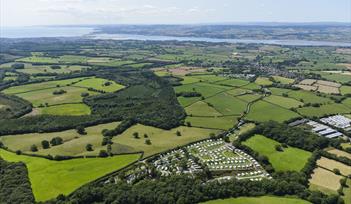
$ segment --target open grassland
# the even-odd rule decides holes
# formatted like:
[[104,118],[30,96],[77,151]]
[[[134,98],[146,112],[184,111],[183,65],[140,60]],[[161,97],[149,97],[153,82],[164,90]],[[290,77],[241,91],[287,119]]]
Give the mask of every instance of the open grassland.
[[186,122],[190,122],[191,124],[191,126],[196,127],[211,128],[218,129],[227,130],[233,127],[238,122],[236,117],[232,116],[224,116],[222,117],[188,117],[186,118]]
[[318,190],[327,194],[337,194],[337,190],[339,189],[340,185],[340,181],[342,178],[342,176],[337,175],[332,172],[322,168],[318,167],[319,168],[314,169],[312,176],[311,174],[311,178],[309,181],[311,190]]
[[335,149],[334,148],[327,151],[330,152],[328,153],[334,154],[340,157],[343,156],[341,157],[346,157],[350,159],[351,159],[351,154],[347,152],[341,150]]
[[230,79],[222,81],[217,82],[217,84],[224,85],[228,86],[239,87],[249,84],[249,83],[250,82],[245,80],[232,78],[233,79]]
[[188,84],[180,86],[176,86],[175,89],[176,93],[185,92],[191,92],[195,91],[200,93],[203,95],[201,96],[207,97],[211,96],[223,91],[230,89],[230,87],[227,87],[213,84],[203,83],[202,82],[198,83]]
[[260,197],[242,197],[225,199],[221,199],[204,202],[203,204],[310,204],[310,202],[303,200],[295,198],[276,197],[270,196],[264,196]]
[[279,76],[273,76],[273,79],[278,82],[282,84],[291,84],[295,82],[295,79],[288,78]]
[[234,89],[232,89],[226,92],[227,93],[233,96],[236,96],[246,94],[252,93],[252,91],[250,90],[238,88]]
[[256,94],[247,94],[243,95],[237,96],[237,98],[247,102],[249,103],[257,100],[262,97],[262,95]]
[[243,143],[248,146],[255,151],[262,155],[267,156],[274,169],[277,171],[300,171],[304,166],[311,155],[311,153],[307,151],[292,147],[284,148],[284,151],[280,152],[275,149],[275,146],[281,144],[276,141],[261,135],[255,135]]
[[302,102],[307,103],[330,103],[333,101],[330,99],[325,97],[317,96],[316,93],[308,91],[298,90],[300,91],[290,91],[288,94],[288,95],[290,98],[294,98]]
[[19,155],[0,149],[0,156],[7,161],[12,162],[24,162],[28,169],[28,173],[32,188],[36,201],[43,201],[54,198],[60,194],[67,195],[79,187],[85,184],[109,173],[117,170],[135,161],[139,158],[139,154],[134,154],[117,156],[105,158],[71,159],[73,160],[57,161],[53,161],[41,158]]
[[275,104],[288,109],[292,108],[296,108],[301,105],[302,107],[303,103],[294,99],[286,97],[279,96],[273,95],[272,95],[263,99],[266,101]]
[[[0,141],[7,147],[11,150],[15,151],[20,149],[22,152],[31,153],[45,155],[51,154],[52,155],[63,155],[68,156],[87,155],[85,154],[93,155],[97,155],[98,150],[102,148],[101,144],[103,137],[101,133],[103,129],[111,129],[117,127],[119,122],[110,123],[104,124],[88,127],[85,129],[87,133],[86,135],[81,135],[77,133],[75,129],[65,131],[49,133],[34,133],[18,135],[12,135],[4,136],[0,137]],[[56,146],[52,146],[47,149],[42,149],[41,141],[45,140],[49,141],[55,137],[61,137],[65,143]],[[86,144],[92,144],[95,151],[87,152],[85,148]],[[38,147],[38,152],[30,152],[30,146],[34,144]]]
[[134,62],[129,60],[125,61],[119,59],[104,57],[90,57],[74,55],[62,55],[64,56],[54,57],[56,58],[51,57],[39,56],[34,56],[17,59],[16,61],[20,62],[33,63],[55,64],[68,64],[77,63],[94,65],[107,66],[119,66],[134,63]]
[[274,82],[270,81],[270,79],[266,77],[258,77],[255,82],[256,84],[264,86],[272,85],[273,83]]
[[347,184],[346,182],[347,187],[344,187],[343,190],[344,196],[342,196],[343,200],[344,198],[345,204],[351,204],[351,179],[349,179],[351,178],[347,179]]
[[297,111],[301,114],[307,116],[314,117],[312,116],[320,117],[328,115],[339,114],[347,113],[351,113],[351,109],[346,106],[342,104],[337,104],[333,103],[335,104],[330,104],[322,105],[319,107],[311,107],[313,106],[308,107],[298,108]]
[[[16,71],[28,74],[37,74],[50,73],[54,73],[61,74],[68,73],[76,71],[80,71],[84,69],[88,69],[89,68],[88,66],[72,65],[58,65],[61,67],[55,68],[54,69],[49,65],[33,65],[29,63],[23,63],[24,65],[24,69],[17,69]],[[11,65],[15,63],[6,63],[0,65],[0,68],[11,68]]]
[[261,88],[262,87],[255,83],[250,83],[246,85],[241,88],[252,90],[256,90]]
[[225,93],[221,93],[219,94],[214,96],[207,99],[206,98],[206,102],[210,104],[223,115],[240,115],[245,111],[247,106],[247,102],[242,101],[237,98],[232,96],[232,95]]
[[[39,90],[31,91],[29,92],[16,94],[16,97],[17,96],[26,100],[32,103],[34,107],[38,107],[39,105],[43,105],[47,103],[49,105],[53,105],[67,103],[78,103],[82,102],[83,97],[80,95],[83,93],[89,93],[89,95],[96,95],[97,93],[86,90],[88,89],[83,88],[67,86],[67,87],[52,88]],[[52,94],[56,91],[60,91],[58,90],[63,90],[66,92],[62,94]]]
[[351,94],[351,86],[341,86],[340,89],[340,91],[342,95]]
[[330,169],[328,170],[333,171],[335,169],[339,169],[341,174],[345,176],[347,176],[351,174],[351,166],[348,166],[340,162],[323,157],[317,161],[317,165],[326,169]]
[[199,101],[186,108],[185,109],[187,114],[193,116],[218,116],[223,115],[217,111],[217,110],[210,106],[205,102],[201,101]]
[[249,112],[246,116],[246,119],[259,122],[262,122],[271,120],[279,122],[282,122],[290,119],[299,116],[298,114],[294,112],[272,104],[264,101],[257,101],[259,102],[255,102],[251,107]]
[[181,106],[186,107],[196,102],[201,100],[201,97],[187,97],[179,96],[181,97],[177,97],[178,101],[179,102]]
[[342,104],[343,104],[348,107],[351,108],[351,98],[348,98],[344,100],[343,99]]
[[[107,92],[114,92],[124,88],[124,86],[116,83],[114,81],[110,81],[105,79],[99,78],[92,78],[76,83],[74,86],[89,88],[93,88],[97,90],[101,90]],[[109,85],[105,85],[106,83],[110,83]]]
[[[112,151],[116,153],[127,152],[132,152],[143,151],[145,152],[144,156],[148,156],[164,151],[199,140],[204,139],[209,137],[210,133],[217,133],[221,131],[210,129],[199,128],[193,127],[186,127],[182,126],[169,130],[165,130],[148,126],[137,124],[128,129],[120,135],[113,138]],[[151,141],[151,145],[145,144],[146,138],[143,137],[145,133]],[[138,131],[139,135],[139,139],[134,138],[133,133]],[[181,134],[181,136],[177,136],[176,133],[178,130]]]
[[293,90],[280,88],[272,87],[270,88],[269,89],[273,95],[276,95],[280,96],[284,94],[285,93],[287,93]]
[[83,115],[90,115],[91,113],[90,107],[82,103],[77,103],[79,104],[64,104],[51,106],[47,107],[39,108],[39,113],[43,114],[52,115],[70,115],[74,116]]
[[213,75],[193,75],[192,77],[199,79],[202,81],[207,82],[216,82],[226,80],[227,78],[219,76]]
[[200,79],[192,77],[187,76],[183,76],[180,78],[184,79],[180,82],[183,84],[187,84],[196,83],[200,81]]
[[87,79],[88,78],[72,78],[74,79],[70,79],[53,81],[38,83],[29,84],[25,85],[11,87],[2,91],[3,92],[6,94],[15,94],[27,92],[44,89],[51,88],[59,87],[64,86],[71,85],[72,83]]

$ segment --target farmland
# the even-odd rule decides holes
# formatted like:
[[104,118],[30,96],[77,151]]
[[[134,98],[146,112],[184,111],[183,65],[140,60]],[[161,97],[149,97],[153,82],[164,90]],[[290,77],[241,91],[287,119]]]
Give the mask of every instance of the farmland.
[[[12,135],[4,136],[0,137],[0,141],[7,147],[12,151],[21,150],[22,152],[31,153],[42,155],[62,155],[66,156],[93,155],[98,155],[98,151],[102,149],[106,149],[106,145],[104,148],[101,144],[103,137],[101,133],[102,129],[110,129],[115,128],[119,123],[115,122],[111,123],[88,127],[85,130],[87,135],[81,135],[76,132],[76,130],[69,130],[60,132],[46,133],[37,133],[17,135]],[[51,147],[43,150],[41,143],[44,140],[50,141],[53,137],[61,137],[63,140],[63,144],[55,146],[51,146]],[[37,152],[31,152],[30,149],[31,145],[35,145],[39,148]],[[93,151],[87,151],[85,147],[88,144],[93,144]]]
[[[292,127],[287,124],[298,118],[318,121],[322,116],[340,113],[347,116],[351,114],[349,74],[347,67],[351,62],[347,48],[298,46],[293,47],[276,45],[170,41],[148,41],[92,39],[76,40],[68,38],[64,39],[0,40],[4,47],[0,52],[0,148],[0,155],[5,161],[16,162],[17,166],[28,167],[28,176],[24,173],[21,177],[28,177],[32,184],[31,190],[37,201],[61,202],[54,199],[60,194],[73,196],[58,196],[63,202],[72,203],[120,203],[197,203],[212,199],[239,197],[217,202],[246,203],[309,203],[298,199],[302,196],[313,203],[317,200],[323,203],[336,198],[328,195],[339,193],[340,179],[351,174],[346,140],[330,139],[314,134],[307,125]],[[325,151],[342,157],[324,156],[320,159],[314,156]],[[6,185],[6,191],[16,192],[17,185]],[[316,159],[318,168],[312,168],[309,159]],[[335,168],[339,169],[341,175],[334,174]],[[342,141],[344,150],[337,149]],[[324,194],[315,193],[314,190],[321,190]],[[345,199],[349,196],[345,187]],[[178,189],[193,189],[191,192]],[[99,182],[91,182],[100,178]]]
[[244,142],[244,144],[248,146],[263,155],[267,156],[274,169],[278,171],[284,171],[291,170],[300,171],[304,166],[308,159],[311,155],[311,153],[303,150],[291,147],[285,148],[282,152],[275,150],[275,146],[279,144],[279,143],[271,139],[265,137],[261,135],[256,135]]
[[[6,160],[13,162],[24,162],[28,168],[29,176],[33,191],[36,201],[43,201],[54,198],[60,194],[64,194],[67,195],[82,185],[102,176],[108,173],[119,169],[138,159],[139,155],[135,154],[102,158],[77,159],[62,161],[51,161],[46,159],[26,156],[18,155],[0,149],[0,156]],[[58,175],[57,172],[61,172]]]
[[[272,104],[264,101],[261,101],[257,102],[252,105],[248,114],[246,117],[246,119],[254,121],[262,122],[266,121],[273,120],[280,122],[291,119],[295,117],[298,117],[298,114],[289,110]],[[273,115],[276,117],[271,117]]]

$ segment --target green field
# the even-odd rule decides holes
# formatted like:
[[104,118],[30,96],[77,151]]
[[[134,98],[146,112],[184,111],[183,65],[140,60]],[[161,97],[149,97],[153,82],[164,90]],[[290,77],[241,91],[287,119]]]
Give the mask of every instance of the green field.
[[349,108],[351,109],[351,98],[348,98],[344,100],[343,99],[342,104],[343,104]]
[[295,98],[295,99],[300,101],[301,100],[305,103],[330,103],[333,101],[330,99],[325,97],[317,96],[314,92],[306,91],[298,90],[300,91],[290,91],[288,94],[289,97],[291,98]]
[[186,118],[186,122],[190,122],[192,126],[197,127],[211,128],[218,129],[227,130],[231,128],[236,124],[237,124],[237,118],[233,116],[225,116],[223,117],[188,117]]
[[[91,78],[77,83],[73,85],[75,86],[89,88],[93,88],[99,90],[101,90],[107,92],[114,92],[124,88],[124,86],[116,83],[114,81],[110,81],[105,79],[99,78]],[[111,84],[107,86],[103,84],[107,82],[110,82]]]
[[224,77],[212,75],[195,75],[191,77],[193,77],[202,80],[200,81],[211,82],[216,82],[226,80],[226,78]]
[[91,113],[90,107],[82,103],[77,103],[79,104],[65,104],[57,105],[41,108],[39,108],[41,114],[54,115],[70,115],[74,116],[83,115],[90,115]]
[[185,109],[187,114],[193,116],[218,116],[223,115],[220,113],[212,107],[209,106],[206,102],[200,101],[191,105],[186,108]]
[[347,187],[344,187],[343,190],[344,196],[342,196],[343,200],[344,198],[345,204],[351,204],[351,179],[349,179],[351,178],[347,179]]
[[304,166],[311,155],[311,153],[300,149],[291,147],[285,148],[283,152],[280,152],[275,149],[276,144],[277,145],[281,143],[261,135],[255,135],[242,143],[248,146],[255,151],[263,155],[267,156],[274,169],[277,171],[300,171]]
[[276,197],[270,196],[264,196],[260,197],[243,197],[224,199],[214,200],[205,202],[202,204],[310,204],[310,202],[303,200],[295,198]]
[[50,88],[54,88],[58,86],[65,86],[69,85],[73,82],[78,82],[78,81],[86,79],[87,78],[72,78],[74,79],[70,79],[53,81],[38,83],[29,84],[25,85],[11,87],[2,91],[3,93],[8,94],[15,94],[33,91],[36,90],[38,90]]
[[202,96],[207,97],[211,96],[223,91],[230,89],[230,87],[228,87],[217,85],[200,82],[198,83],[188,84],[180,86],[176,86],[175,89],[176,93],[185,92],[190,92],[194,91],[198,92],[202,94]]
[[279,96],[273,95],[270,96],[265,98],[264,100],[271,103],[278,105],[284,108],[290,109],[291,108],[295,108],[301,105],[302,107],[303,103],[294,99],[286,97]]
[[[73,65],[60,65],[61,68],[57,69],[52,69],[50,65],[33,65],[29,63],[23,63],[24,65],[24,69],[17,69],[16,71],[28,74],[37,74],[42,73],[40,74],[47,73],[56,73],[60,74],[73,72],[76,71],[80,71],[84,69],[88,69],[90,67],[85,66]],[[15,63],[6,63],[0,65],[0,68],[11,68],[11,65]]]
[[273,84],[272,80],[271,82],[269,78],[265,77],[258,77],[255,82],[256,84],[260,85],[265,86]]
[[269,89],[273,95],[277,95],[281,96],[283,93],[287,93],[293,90],[280,88],[272,87],[270,88]]
[[248,84],[249,82],[245,80],[240,79],[236,79],[234,78],[232,79],[225,80],[223,81],[217,82],[217,84],[231,86],[236,87],[240,87]]
[[200,81],[200,79],[192,77],[186,76],[184,76],[180,77],[184,80],[180,82],[183,84],[186,84],[195,83]]
[[[89,95],[95,95],[98,93],[89,91],[87,89],[83,88],[68,86],[67,87],[51,88],[39,90],[36,90],[23,93],[15,94],[15,95],[24,99],[32,103],[34,107],[37,107],[42,104],[48,103],[48,105],[53,105],[67,103],[78,103],[82,102],[83,97],[80,95],[83,93],[89,93]],[[53,95],[53,91],[63,90],[67,92],[62,94],[57,95]]]
[[340,91],[342,95],[351,94],[351,86],[341,86],[340,89]]
[[17,162],[21,161],[25,163],[28,169],[28,173],[32,188],[36,201],[43,201],[54,198],[60,194],[68,195],[76,189],[85,184],[109,173],[117,170],[135,161],[139,158],[139,154],[134,154],[104,158],[75,159],[62,161],[53,161],[41,158],[19,155],[0,149],[0,156],[7,161],[13,162]]
[[278,82],[282,84],[290,84],[294,83],[295,79],[286,78],[286,77],[277,76],[273,76],[273,79]]
[[214,108],[224,115],[240,115],[246,110],[247,102],[242,101],[235,97],[226,93],[221,93],[219,94],[214,96],[207,99],[206,100],[207,103],[212,104]]
[[249,102],[247,103],[255,101],[262,97],[262,95],[256,94],[244,94],[246,95],[237,96],[237,98],[247,102]]
[[242,88],[252,90],[260,89],[262,87],[255,83],[249,83],[249,84],[242,87]]
[[[145,152],[144,156],[149,156],[160,152],[196,141],[202,139],[209,138],[210,133],[218,133],[218,130],[208,129],[192,127],[186,127],[182,126],[169,130],[165,130],[148,126],[138,124],[128,129],[120,135],[113,138],[114,145],[112,145],[113,151],[117,153],[126,152],[132,152],[143,151]],[[144,134],[148,134],[148,139],[150,139],[152,144],[150,145],[145,144]],[[134,138],[133,135],[134,132],[139,132],[139,139]],[[177,130],[181,132],[181,136],[177,136],[176,134]]]
[[[79,135],[75,129],[65,131],[49,133],[34,133],[17,135],[1,136],[0,140],[5,146],[14,151],[19,150],[23,152],[30,153],[45,155],[51,154],[52,155],[78,156],[81,155],[97,155],[100,149],[106,149],[106,145],[104,148],[101,144],[103,137],[101,133],[103,129],[111,129],[117,127],[119,122],[110,123],[104,124],[88,127],[85,129],[87,133],[86,135]],[[43,149],[41,145],[41,141],[45,140],[49,141],[55,137],[60,137],[63,139],[64,143],[60,145],[54,146],[47,149]],[[34,144],[38,147],[38,152],[30,152],[30,146]],[[88,152],[85,148],[86,144],[92,144],[94,151]]]
[[351,109],[346,106],[342,104],[326,104],[328,105],[323,105],[319,107],[305,107],[297,109],[298,112],[303,115],[308,116],[313,116],[320,117],[328,115],[343,113],[351,113]]
[[298,114],[294,112],[289,110],[272,104],[264,101],[259,101],[254,103],[251,107],[249,112],[246,117],[246,119],[259,122],[262,122],[271,120],[279,122],[282,122],[290,119],[299,116]]

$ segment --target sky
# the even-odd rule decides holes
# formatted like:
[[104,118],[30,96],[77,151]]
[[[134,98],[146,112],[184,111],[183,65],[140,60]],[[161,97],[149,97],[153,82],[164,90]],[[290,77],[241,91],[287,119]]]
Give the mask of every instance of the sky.
[[82,24],[86,25],[99,24],[184,24],[207,23],[226,23],[249,22],[351,22],[351,0],[0,0],[0,26],[21,26],[44,25],[78,25]]

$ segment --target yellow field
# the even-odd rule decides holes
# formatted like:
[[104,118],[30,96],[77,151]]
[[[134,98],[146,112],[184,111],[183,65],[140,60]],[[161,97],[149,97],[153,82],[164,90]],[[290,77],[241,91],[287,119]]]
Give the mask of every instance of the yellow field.
[[346,176],[351,174],[351,166],[348,166],[342,163],[323,157],[317,161],[317,165],[319,166],[330,170],[333,171],[333,169],[339,169],[342,175]]
[[346,157],[350,159],[351,159],[351,154],[344,151],[343,151],[336,149],[330,149],[332,150],[328,150],[329,153],[337,155],[337,156],[341,156]]
[[336,175],[332,172],[319,167],[315,169],[312,175],[312,177],[309,181],[310,185],[310,188],[313,190],[319,190],[326,193],[330,194],[331,193],[336,193],[340,186],[340,179],[342,179],[342,176]]

